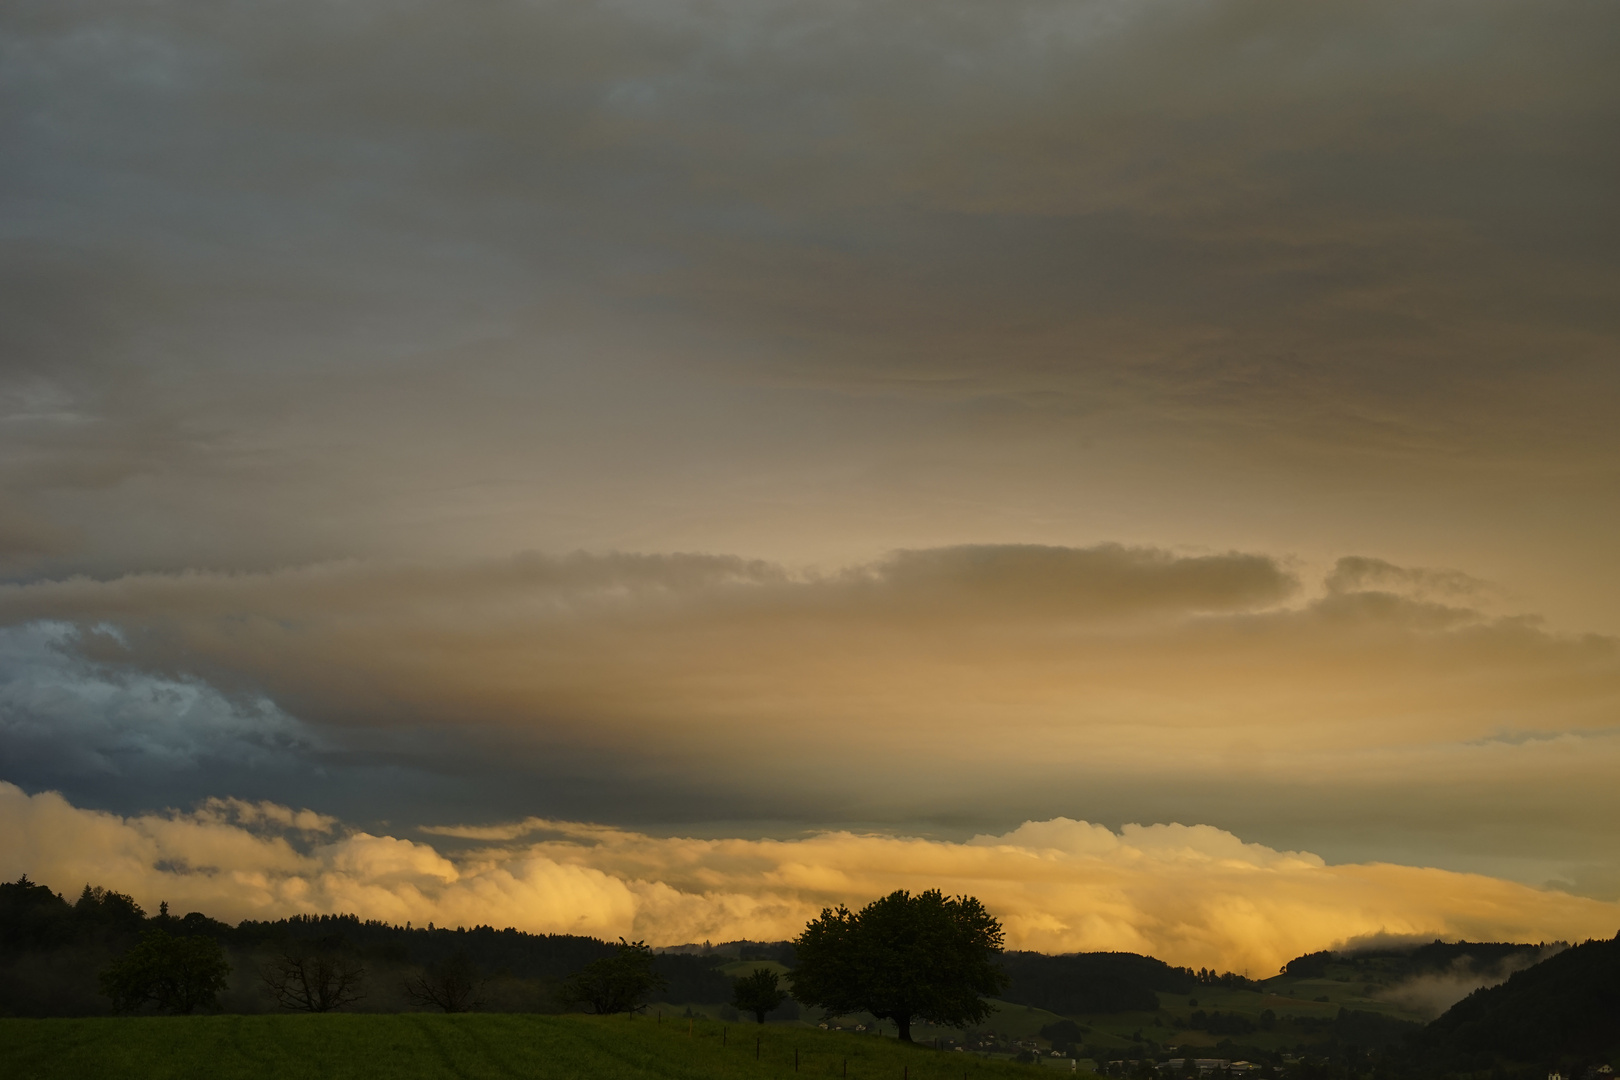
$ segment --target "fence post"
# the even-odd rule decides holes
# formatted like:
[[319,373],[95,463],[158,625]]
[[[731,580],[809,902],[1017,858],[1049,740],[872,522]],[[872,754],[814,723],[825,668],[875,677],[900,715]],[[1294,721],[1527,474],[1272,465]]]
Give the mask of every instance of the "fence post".
[[794,1053],[794,1070],[797,1074],[799,1070],[799,1052],[798,1048],[795,1048]]
[[760,1036],[756,1036],[756,1060],[760,1060],[760,1050],[761,1038]]

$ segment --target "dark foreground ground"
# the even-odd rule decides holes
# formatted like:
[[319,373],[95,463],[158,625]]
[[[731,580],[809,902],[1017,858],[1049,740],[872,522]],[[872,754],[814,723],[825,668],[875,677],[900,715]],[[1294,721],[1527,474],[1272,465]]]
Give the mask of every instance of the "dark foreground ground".
[[12,1080],[98,1080],[102,1078],[318,1080],[414,1080],[418,1078],[532,1078],[538,1080],[677,1078],[683,1080],[727,1080],[794,1076],[796,1050],[799,1076],[856,1080],[992,1080],[1003,1077],[1049,1075],[1048,1071],[902,1044],[896,1040],[803,1028],[655,1020],[648,1018],[474,1014],[334,1015],[330,1014],[56,1019],[0,1019],[0,1073]]

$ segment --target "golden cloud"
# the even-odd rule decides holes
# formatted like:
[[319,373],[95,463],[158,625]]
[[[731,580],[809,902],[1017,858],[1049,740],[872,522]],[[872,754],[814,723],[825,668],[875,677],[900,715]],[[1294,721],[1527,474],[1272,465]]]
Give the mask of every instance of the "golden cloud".
[[1331,866],[1311,853],[1273,850],[1209,826],[1128,825],[1119,831],[1064,818],[1028,823],[1006,834],[960,841],[828,831],[791,840],[661,837],[603,826],[534,819],[498,830],[441,828],[432,832],[503,840],[452,857],[412,839],[322,828],[313,844],[294,846],[273,827],[312,819],[279,807],[227,822],[214,808],[125,818],[75,807],[54,792],[32,795],[0,782],[0,875],[26,874],[66,890],[88,880],[131,893],[148,907],[160,900],[230,919],[275,917],[300,912],[348,912],[396,923],[515,926],[523,930],[645,938],[654,943],[791,937],[824,905],[864,901],[893,889],[939,888],[979,896],[1007,927],[1009,946],[1050,952],[1116,949],[1150,953],[1174,962],[1268,974],[1289,957],[1375,933],[1522,941],[1611,935],[1620,923],[1620,906],[1473,874],[1375,863]]

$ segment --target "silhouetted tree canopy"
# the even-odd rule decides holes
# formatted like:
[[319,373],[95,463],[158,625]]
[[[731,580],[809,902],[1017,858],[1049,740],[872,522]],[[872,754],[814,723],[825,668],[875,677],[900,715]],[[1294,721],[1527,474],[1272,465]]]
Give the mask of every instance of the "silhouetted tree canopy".
[[1303,955],[1290,960],[1282,967],[1281,973],[1302,978],[1318,978],[1324,976],[1328,966],[1335,958],[1331,951],[1324,950]]
[[204,936],[173,936],[161,929],[149,929],[143,933],[138,943],[110,965],[101,975],[102,988],[119,1012],[129,1012],[148,1005],[176,1014],[189,1014],[200,1008],[214,1009],[231,969],[218,942]]
[[948,898],[936,889],[914,895],[900,889],[853,913],[843,906],[824,910],[794,942],[798,962],[794,972],[794,998],[838,1016],[862,1011],[895,1022],[900,1038],[909,1042],[911,1023],[918,1019],[955,1028],[982,1022],[994,1009],[983,997],[995,994],[1006,985],[1006,976],[996,962],[1005,938],[999,922],[973,897]]
[[1013,1003],[1030,1005],[1062,1015],[1158,1010],[1159,1000],[1155,991],[1186,992],[1198,985],[1185,970],[1173,967],[1156,958],[1123,952],[1069,954],[1054,956],[1024,951],[1003,952],[1000,963],[1010,980],[1002,998]]
[[47,887],[32,881],[24,874],[15,882],[0,883],[0,956],[7,956],[28,949],[48,949],[61,946],[74,938],[76,930],[73,907]]
[[563,1000],[571,1004],[586,1006],[594,1013],[605,1014],[637,1011],[645,1005],[653,991],[663,988],[665,980],[655,972],[653,954],[643,940],[631,943],[621,938],[615,954],[592,962],[565,981],[562,993]]
[[778,973],[765,968],[756,968],[748,975],[735,980],[731,1004],[742,1012],[754,1014],[758,1023],[763,1024],[767,1015],[783,1003],[788,996],[779,986],[780,978]]

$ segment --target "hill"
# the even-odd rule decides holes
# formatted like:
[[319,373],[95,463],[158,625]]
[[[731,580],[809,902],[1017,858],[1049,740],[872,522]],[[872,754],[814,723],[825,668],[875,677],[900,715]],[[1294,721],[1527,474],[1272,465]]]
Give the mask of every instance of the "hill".
[[1557,1071],[1578,1077],[1587,1065],[1613,1062],[1620,1053],[1620,938],[1603,941],[1587,941],[1514,974],[1500,985],[1475,991],[1427,1027],[1415,1041],[1415,1062],[1426,1073],[1436,1075],[1490,1070],[1528,1076]]

